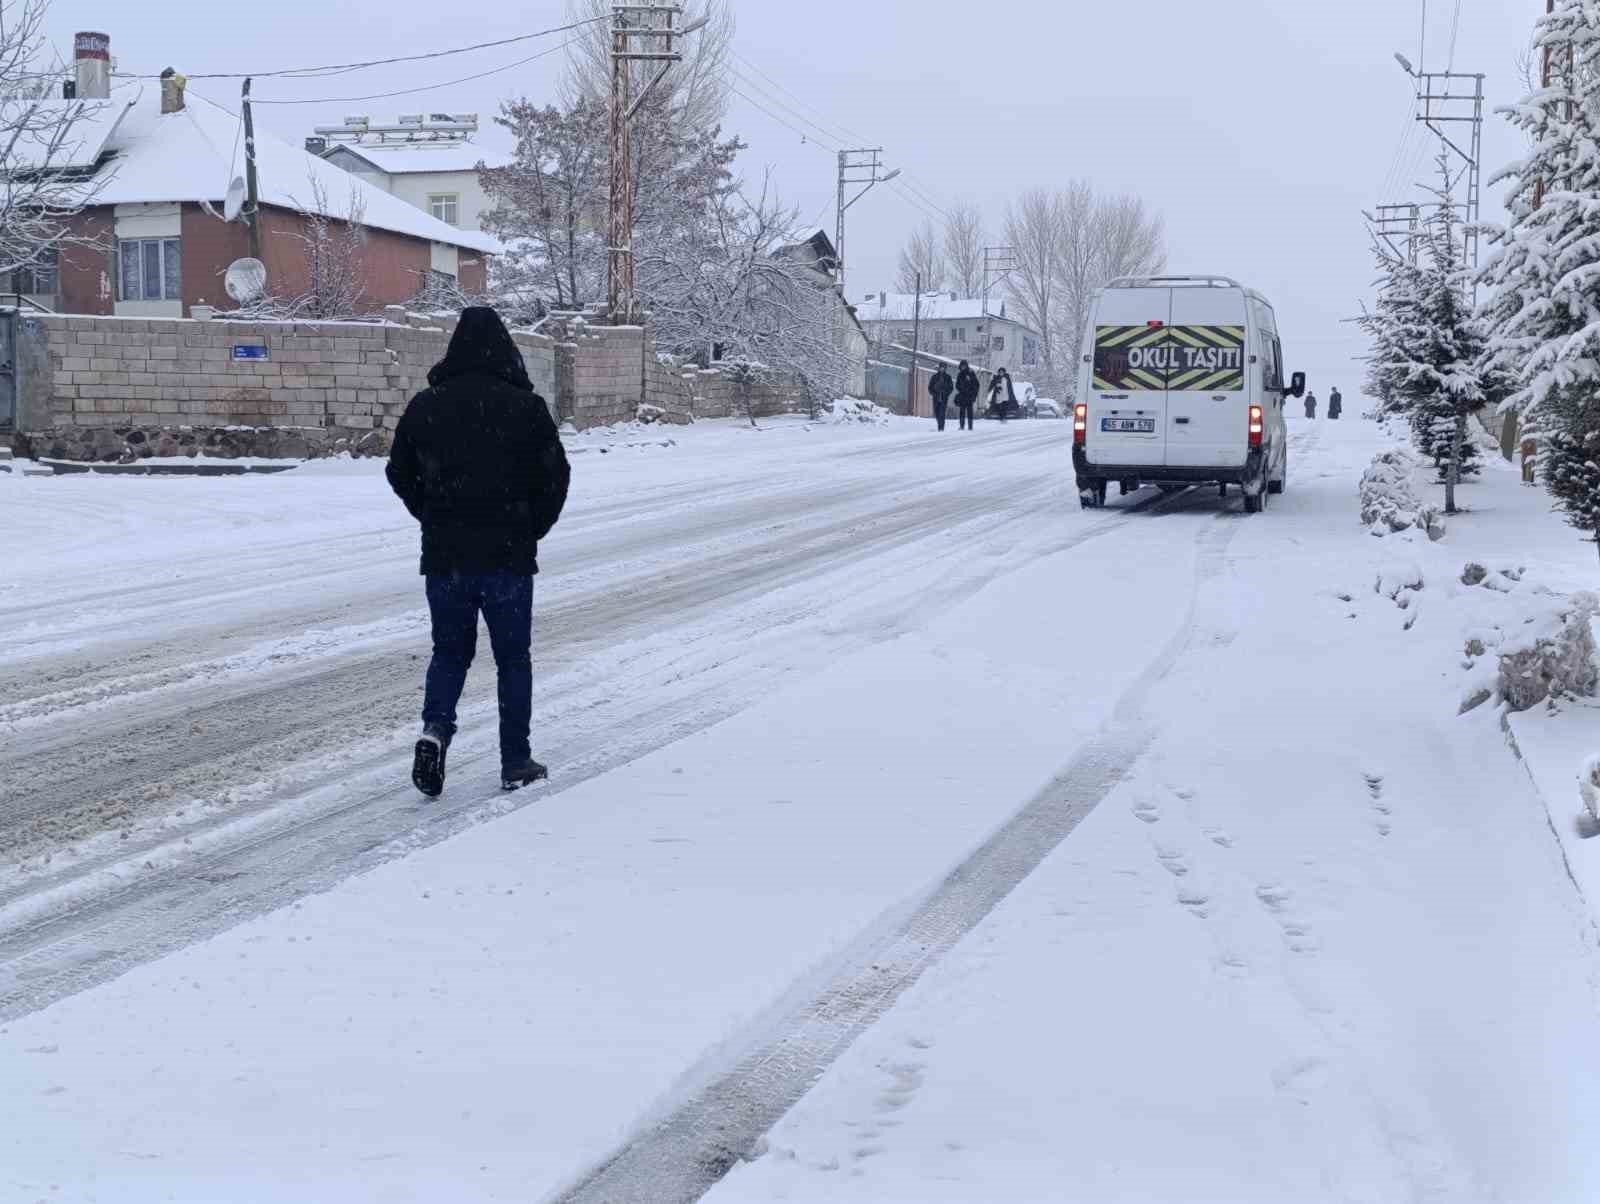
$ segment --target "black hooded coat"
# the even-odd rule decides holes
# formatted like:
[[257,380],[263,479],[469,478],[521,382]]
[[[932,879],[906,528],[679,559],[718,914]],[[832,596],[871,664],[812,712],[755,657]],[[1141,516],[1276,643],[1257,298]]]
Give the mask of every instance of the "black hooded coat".
[[534,391],[520,352],[494,309],[474,306],[463,311],[444,358],[427,374],[430,387],[413,397],[396,429],[386,475],[393,489],[422,527],[422,574],[511,572],[522,576],[537,573],[537,546],[559,519],[566,498],[571,471],[556,427],[543,398]]

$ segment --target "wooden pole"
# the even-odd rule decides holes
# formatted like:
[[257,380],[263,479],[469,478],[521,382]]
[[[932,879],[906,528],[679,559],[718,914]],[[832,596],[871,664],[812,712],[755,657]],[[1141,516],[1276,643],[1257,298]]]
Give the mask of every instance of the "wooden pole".
[[251,98],[251,78],[245,78],[242,88],[242,109],[246,162],[246,210],[250,257],[260,260],[261,255],[261,244],[258,205],[258,184]]
[[917,377],[920,329],[920,307],[921,275],[919,271],[915,277],[913,344],[912,351],[908,403],[908,416],[915,416],[918,393],[918,382]]

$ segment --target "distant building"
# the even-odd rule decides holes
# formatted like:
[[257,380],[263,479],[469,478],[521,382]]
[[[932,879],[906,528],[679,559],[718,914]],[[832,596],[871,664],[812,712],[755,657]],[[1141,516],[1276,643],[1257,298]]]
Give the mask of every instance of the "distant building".
[[[950,293],[929,293],[921,298],[919,348],[935,356],[969,360],[973,365],[995,370],[1004,367],[1018,381],[1043,363],[1041,334],[1009,314],[1005,298],[961,299]],[[872,294],[857,306],[857,312],[874,348],[912,345],[917,306],[914,295],[880,292]]]
[[[75,114],[64,153],[52,157],[48,166],[88,180],[93,201],[67,223],[72,237],[53,260],[0,279],[0,287],[58,312],[146,317],[182,317],[202,301],[221,310],[233,307],[222,282],[229,263],[248,254],[247,225],[222,218],[230,182],[246,172],[239,117],[210,105],[188,106],[181,75],[163,80],[160,87],[110,86],[105,35],[80,35],[74,99],[40,102],[71,107]],[[365,304],[374,310],[413,299],[431,275],[451,278],[469,292],[485,288],[488,256],[501,249],[496,239],[440,221],[258,129],[256,133],[261,247],[270,293],[294,297],[309,286],[304,238],[308,212],[343,221],[353,201],[362,205],[365,241],[358,255],[367,291]]]
[[505,167],[514,161],[510,155],[479,146],[472,138],[478,132],[477,114],[419,114],[400,117],[394,125],[373,125],[367,117],[348,117],[342,126],[318,127],[315,136],[306,140],[306,149],[442,221],[463,230],[481,230],[483,213],[493,207],[480,183],[478,167]]

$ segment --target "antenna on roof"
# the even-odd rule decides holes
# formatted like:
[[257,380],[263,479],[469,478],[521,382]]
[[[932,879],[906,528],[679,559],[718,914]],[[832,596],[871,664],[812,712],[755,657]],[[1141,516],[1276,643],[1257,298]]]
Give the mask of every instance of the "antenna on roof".
[[250,257],[236,259],[225,272],[224,285],[228,295],[242,306],[260,298],[265,292],[267,277],[265,265],[258,259]]

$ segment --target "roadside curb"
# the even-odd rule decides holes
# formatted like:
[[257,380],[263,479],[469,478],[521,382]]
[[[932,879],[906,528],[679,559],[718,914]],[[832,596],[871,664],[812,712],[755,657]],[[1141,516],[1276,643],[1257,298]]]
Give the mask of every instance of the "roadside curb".
[[167,465],[94,463],[42,459],[36,462],[55,475],[79,475],[87,473],[98,475],[160,476],[230,476],[280,473],[300,466],[303,462],[293,461],[278,465],[259,465],[219,464]]

